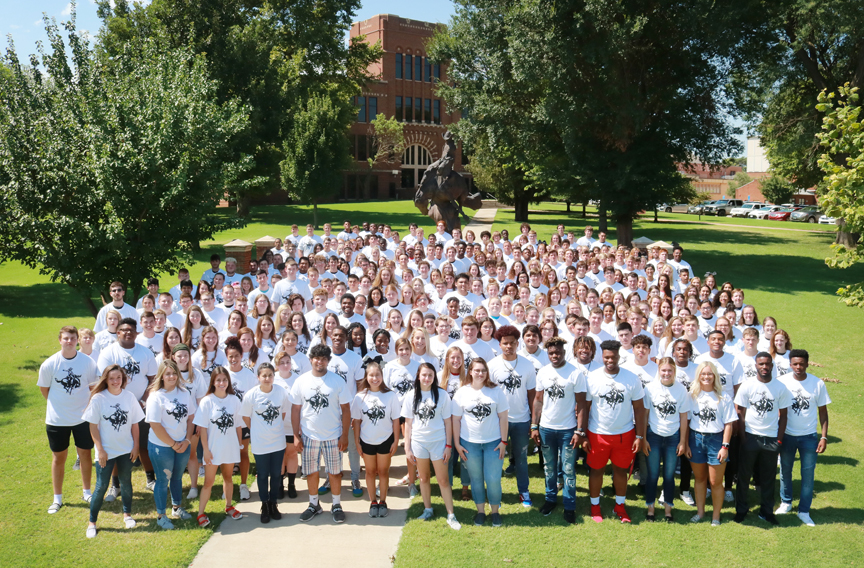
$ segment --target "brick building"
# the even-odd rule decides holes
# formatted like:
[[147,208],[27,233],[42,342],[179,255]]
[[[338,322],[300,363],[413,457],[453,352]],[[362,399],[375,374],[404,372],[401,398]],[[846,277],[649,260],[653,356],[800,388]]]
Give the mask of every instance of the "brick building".
[[[459,120],[460,111],[449,112],[444,103],[434,92],[436,81],[447,81],[447,64],[430,61],[424,46],[440,24],[411,20],[389,14],[380,14],[361,22],[355,22],[350,29],[350,37],[365,36],[367,41],[373,44],[380,41],[384,52],[383,58],[371,66],[370,70],[379,79],[369,83],[355,101],[358,111],[357,121],[351,126],[350,132],[355,168],[344,174],[343,199],[391,199],[412,197],[426,167],[440,157],[444,144],[442,136],[449,125]],[[397,163],[378,163],[370,170],[367,161],[372,151],[369,122],[378,114],[394,117],[404,124],[403,130],[407,148]],[[461,150],[457,155],[454,169],[464,174]]]

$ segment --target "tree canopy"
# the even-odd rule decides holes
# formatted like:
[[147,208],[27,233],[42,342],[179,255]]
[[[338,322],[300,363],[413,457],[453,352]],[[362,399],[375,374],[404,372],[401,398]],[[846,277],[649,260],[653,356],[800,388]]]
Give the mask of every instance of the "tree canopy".
[[189,258],[185,252],[227,225],[214,209],[220,198],[242,178],[247,179],[252,157],[237,157],[231,146],[248,126],[247,111],[237,100],[215,103],[216,82],[209,79],[204,59],[186,48],[170,49],[152,39],[119,51],[112,66],[103,65],[75,28],[74,18],[66,24],[69,52],[56,24],[45,19],[51,49],[31,58],[29,67],[21,64],[13,45],[3,60],[11,75],[0,83],[0,213],[5,223],[0,235],[0,260],[16,259],[77,290],[95,313],[92,293],[108,299],[107,288],[112,280],[124,281],[135,294],[152,275],[178,268]]
[[775,175],[761,181],[761,189],[762,193],[769,202],[777,205],[790,202],[795,192],[794,185],[779,175]]

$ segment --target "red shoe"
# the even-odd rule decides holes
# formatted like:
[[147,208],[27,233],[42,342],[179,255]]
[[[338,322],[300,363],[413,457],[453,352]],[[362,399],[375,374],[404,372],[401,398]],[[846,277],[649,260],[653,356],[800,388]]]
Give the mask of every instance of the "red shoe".
[[631,520],[625,508],[624,504],[616,504],[613,510],[618,517],[622,523],[631,523]]
[[600,505],[591,505],[591,517],[593,521],[599,523],[603,521],[602,511]]

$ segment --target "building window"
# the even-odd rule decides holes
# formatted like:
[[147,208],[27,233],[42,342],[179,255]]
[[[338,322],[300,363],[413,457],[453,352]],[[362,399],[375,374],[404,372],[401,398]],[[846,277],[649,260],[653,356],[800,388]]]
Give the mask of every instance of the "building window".
[[407,80],[412,80],[412,55],[406,53],[405,58],[405,74],[404,78]]
[[425,60],[424,73],[424,80],[427,82],[431,82],[432,68],[432,64],[427,56]]
[[423,79],[422,75],[423,67],[423,58],[417,54],[415,57],[415,68],[414,79],[417,81],[422,81]]
[[395,79],[402,79],[403,75],[403,57],[401,53],[397,53],[395,56]]
[[369,97],[367,101],[367,105],[368,115],[369,122],[373,121],[377,115],[377,97]]
[[357,135],[357,155],[358,161],[366,161],[369,156],[368,149],[368,136],[364,135]]
[[414,121],[418,122],[422,122],[422,99],[419,97],[414,97]]
[[432,119],[431,114],[431,99],[424,99],[424,109],[423,122],[431,123]]
[[437,64],[434,64],[434,77],[436,81],[440,81],[440,73],[441,69],[440,68],[440,64],[435,63]]
[[405,109],[404,122],[412,122],[412,97],[405,97]]
[[395,117],[398,122],[402,122],[404,120],[403,115],[403,104],[401,96],[395,96]]
[[403,152],[401,170],[401,180],[403,188],[414,188],[419,184],[426,169],[432,162],[431,154],[423,146],[417,145],[412,145]]
[[441,101],[436,99],[434,100],[433,115],[433,123],[437,124],[441,124]]
[[360,122],[366,122],[366,102],[365,97],[359,96],[361,97],[357,97],[357,102],[356,104],[358,108],[358,112],[357,121]]

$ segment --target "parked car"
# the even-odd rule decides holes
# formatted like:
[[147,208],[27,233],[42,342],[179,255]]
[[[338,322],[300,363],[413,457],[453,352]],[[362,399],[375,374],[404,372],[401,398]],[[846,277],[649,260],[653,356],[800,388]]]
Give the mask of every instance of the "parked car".
[[767,219],[777,221],[788,221],[791,215],[797,208],[785,207],[778,210],[768,214]]
[[670,213],[675,212],[679,212],[683,213],[688,211],[688,205],[685,203],[672,204],[664,203],[656,205],[656,210],[662,212]]
[[760,219],[764,219],[771,213],[782,209],[782,206],[772,205],[764,205],[760,210],[751,211],[748,215],[749,218]]
[[821,215],[818,220],[818,224],[836,225],[836,218],[827,216],[828,215]]
[[714,204],[706,206],[702,213],[709,215],[725,216],[734,208],[743,206],[743,200],[735,199],[724,199],[715,202]]
[[823,213],[814,205],[801,207],[790,215],[790,221],[801,222],[816,223]]
[[733,208],[728,214],[732,217],[747,217],[750,212],[762,209],[762,208],[767,206],[766,204],[759,202],[745,202],[742,206]]
[[692,214],[702,214],[706,206],[714,204],[717,201],[709,200],[708,201],[704,201],[700,204],[692,205],[688,208],[687,213]]

